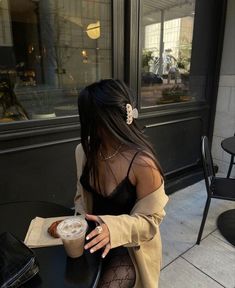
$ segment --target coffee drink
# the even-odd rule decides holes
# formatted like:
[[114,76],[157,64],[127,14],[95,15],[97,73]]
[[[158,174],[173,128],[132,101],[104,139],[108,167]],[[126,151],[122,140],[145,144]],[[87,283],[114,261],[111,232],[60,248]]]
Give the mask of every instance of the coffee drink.
[[83,254],[84,248],[85,237],[88,226],[87,222],[80,216],[73,216],[75,217],[68,218],[62,221],[57,227],[57,232],[61,239],[63,243],[68,256],[72,257],[70,258],[75,258],[79,257]]

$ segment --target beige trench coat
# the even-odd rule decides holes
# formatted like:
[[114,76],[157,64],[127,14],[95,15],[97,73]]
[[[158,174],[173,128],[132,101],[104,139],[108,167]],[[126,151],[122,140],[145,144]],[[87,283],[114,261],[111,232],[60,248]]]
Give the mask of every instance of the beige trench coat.
[[[136,271],[136,280],[134,288],[157,288],[160,272],[162,253],[161,239],[159,231],[159,225],[165,215],[164,207],[169,199],[164,190],[164,183],[157,190],[138,201],[137,201],[130,214],[131,215],[121,215],[117,216],[107,215],[98,215],[108,226],[110,233],[110,240],[111,248],[122,246],[128,247],[128,250]],[[79,214],[92,213],[92,198],[89,192],[85,191],[84,190],[80,182],[80,178],[86,159],[81,144],[79,144],[76,149],[77,179],[77,192],[75,198],[75,209]]]

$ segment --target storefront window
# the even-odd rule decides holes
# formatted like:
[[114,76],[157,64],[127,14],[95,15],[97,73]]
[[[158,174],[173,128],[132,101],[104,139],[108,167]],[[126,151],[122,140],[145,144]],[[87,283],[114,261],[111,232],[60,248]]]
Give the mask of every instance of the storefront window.
[[195,0],[176,0],[166,1],[160,0],[156,1],[144,0],[142,12],[142,47],[141,80],[141,105],[144,107],[159,105],[164,105],[172,103],[192,101],[196,98],[190,86],[190,77],[191,55],[195,5]]
[[0,122],[2,123],[19,120],[44,119],[77,114],[77,98],[78,90],[89,84],[102,78],[112,78],[112,52],[111,48],[112,38],[111,0],[0,0]]

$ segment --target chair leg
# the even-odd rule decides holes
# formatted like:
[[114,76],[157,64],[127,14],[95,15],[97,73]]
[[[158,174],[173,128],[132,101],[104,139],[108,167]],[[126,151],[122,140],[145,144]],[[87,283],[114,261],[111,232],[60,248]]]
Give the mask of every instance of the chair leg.
[[234,164],[234,157],[232,154],[231,159],[228,171],[227,176],[227,178],[229,178],[231,173],[233,164]]
[[211,198],[207,198],[206,204],[204,209],[203,216],[201,224],[199,231],[197,240],[196,244],[199,245],[201,240],[202,235],[204,227],[208,212],[211,200]]

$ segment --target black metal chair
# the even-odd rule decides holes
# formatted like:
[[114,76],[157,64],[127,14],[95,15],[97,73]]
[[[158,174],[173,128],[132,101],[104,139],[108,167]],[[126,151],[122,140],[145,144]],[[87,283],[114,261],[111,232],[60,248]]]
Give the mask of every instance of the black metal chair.
[[207,193],[207,198],[203,214],[202,222],[200,227],[196,244],[200,244],[201,239],[208,212],[210,204],[212,198],[215,198],[225,200],[235,201],[235,179],[225,178],[216,177],[215,175],[213,163],[207,137],[203,135],[202,140],[202,144],[201,149],[202,154],[203,168],[205,181]]
[[[230,178],[231,173],[233,166],[234,164],[235,166],[235,162],[234,158],[235,160],[234,156],[235,157],[232,153],[231,156],[229,167],[227,174],[227,178]],[[235,137],[235,132],[234,135]],[[225,150],[226,152],[226,149]]]

